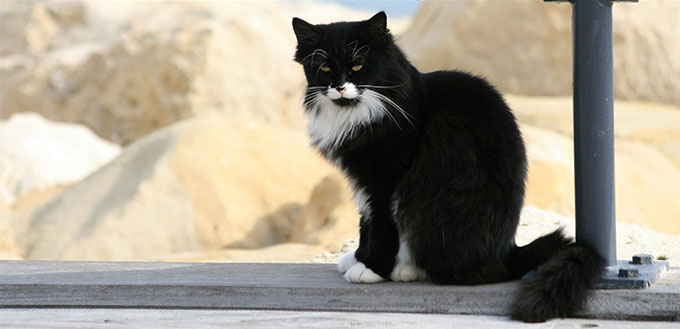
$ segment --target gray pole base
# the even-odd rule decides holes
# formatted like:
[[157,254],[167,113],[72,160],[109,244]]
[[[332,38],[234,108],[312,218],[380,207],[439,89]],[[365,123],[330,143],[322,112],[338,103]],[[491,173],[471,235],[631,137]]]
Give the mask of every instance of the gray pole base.
[[[643,255],[651,258],[651,263],[638,264],[634,261],[618,260],[616,265],[607,266],[605,274],[595,288],[598,289],[643,289],[651,287],[661,276],[665,272],[669,271],[671,265],[666,261],[654,261],[652,255]],[[524,275],[523,279],[527,279],[535,276],[535,270]],[[635,255],[634,258],[638,257],[642,255]]]
[[[635,255],[632,261],[618,260],[616,265],[607,267],[607,272],[596,288],[601,289],[643,289],[648,288],[659,279],[661,275],[670,269],[668,261],[654,261],[652,255]],[[648,258],[648,261],[639,262],[641,258]]]

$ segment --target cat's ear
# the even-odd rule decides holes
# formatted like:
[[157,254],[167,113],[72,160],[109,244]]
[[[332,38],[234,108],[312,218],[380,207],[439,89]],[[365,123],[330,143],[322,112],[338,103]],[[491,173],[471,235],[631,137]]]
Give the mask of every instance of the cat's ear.
[[387,38],[387,34],[390,32],[387,28],[387,18],[385,12],[381,11],[376,14],[368,20],[366,22],[366,30],[370,36],[381,43],[383,43]]
[[367,23],[372,28],[378,31],[381,31],[386,32],[387,28],[387,19],[386,15],[384,11],[380,11],[368,20]]
[[295,17],[292,21],[293,29],[297,38],[299,44],[313,42],[317,39],[318,31],[317,27],[299,18]]

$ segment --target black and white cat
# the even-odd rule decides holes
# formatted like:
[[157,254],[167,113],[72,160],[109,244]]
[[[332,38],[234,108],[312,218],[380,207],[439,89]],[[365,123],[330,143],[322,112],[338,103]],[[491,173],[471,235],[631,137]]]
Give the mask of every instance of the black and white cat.
[[343,171],[352,185],[355,201],[361,214],[359,248],[346,256],[337,265],[348,281],[356,283],[373,283],[385,280],[399,281],[430,280],[439,284],[475,285],[519,279],[527,272],[541,265],[533,278],[526,280],[511,309],[513,318],[533,322],[570,315],[583,307],[589,290],[604,271],[604,261],[591,247],[571,242],[558,230],[522,247],[515,245],[515,235],[523,202],[527,167],[525,147],[514,116],[499,93],[483,79],[463,72],[443,71],[422,74],[410,64],[398,47],[386,26],[386,15],[382,11],[366,21],[313,25],[295,17],[292,23],[298,42],[295,60],[302,64],[308,82],[304,102],[311,142],[325,157]]

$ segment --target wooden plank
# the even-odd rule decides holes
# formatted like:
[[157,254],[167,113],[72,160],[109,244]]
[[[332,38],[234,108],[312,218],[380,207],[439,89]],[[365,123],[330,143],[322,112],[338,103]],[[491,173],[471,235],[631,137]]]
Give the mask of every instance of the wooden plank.
[[[286,329],[363,328],[392,329],[409,328],[419,329],[426,328],[451,328],[520,329],[527,328],[526,324],[510,320],[506,317],[469,315],[416,314],[400,313],[330,312],[270,311],[236,310],[184,310],[138,309],[0,309],[0,328],[16,328],[87,329],[98,328],[117,329],[140,328],[251,328]],[[638,329],[677,329],[678,324],[670,322],[627,322],[611,320],[571,319],[556,319],[544,323],[531,325],[531,328],[585,328],[614,329],[627,328],[633,326]]]
[[[67,307],[223,309],[388,312],[460,314],[506,315],[518,282],[467,287],[455,286],[437,286],[427,282],[405,283],[386,282],[377,284],[361,285],[346,283],[333,264],[284,264],[91,262],[34,261],[1,261],[0,266],[0,307]],[[598,290],[582,316],[591,318],[622,319],[680,320],[680,269],[674,268],[651,288],[642,290]]]

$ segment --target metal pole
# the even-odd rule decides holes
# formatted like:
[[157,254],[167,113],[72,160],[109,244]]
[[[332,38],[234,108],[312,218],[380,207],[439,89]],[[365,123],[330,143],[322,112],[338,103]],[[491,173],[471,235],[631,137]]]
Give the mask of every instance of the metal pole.
[[[669,266],[667,261],[654,260],[652,255],[641,254],[633,257],[633,261],[617,261],[616,248],[614,178],[613,80],[612,31],[612,2],[638,2],[635,0],[571,0],[573,23],[574,89],[574,147],[575,169],[576,240],[593,246],[605,259],[610,268],[597,286],[603,288],[646,288],[656,281]],[[547,2],[563,2],[566,0],[543,0]]]
[[615,213],[614,170],[613,86],[612,25],[612,2],[603,0],[572,0],[573,10],[574,100],[573,106],[574,128],[575,189],[576,223],[576,241],[590,244],[605,258],[610,266],[616,265],[616,236]]

